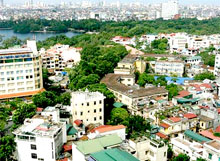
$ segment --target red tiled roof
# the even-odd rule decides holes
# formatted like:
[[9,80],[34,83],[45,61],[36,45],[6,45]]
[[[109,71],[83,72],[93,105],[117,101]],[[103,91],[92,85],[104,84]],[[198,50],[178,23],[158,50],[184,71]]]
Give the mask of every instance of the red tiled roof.
[[189,119],[196,118],[198,116],[195,114],[191,113],[187,113],[183,115],[184,117]]
[[215,133],[216,132],[220,133],[220,125],[215,129]]
[[68,161],[68,158],[63,158],[65,159],[57,160],[58,161]]
[[213,140],[215,139],[216,140],[220,140],[220,137],[217,137],[213,135],[213,133],[207,130],[203,130],[205,131],[201,131],[200,134],[204,136]]
[[204,83],[199,86],[207,88],[212,88],[212,86],[211,85],[207,83]]
[[78,119],[73,122],[78,126],[82,124],[82,121]]
[[169,120],[171,120],[173,122],[177,122],[181,121],[181,118],[177,117],[170,117]]
[[72,150],[72,145],[63,145],[64,151],[65,152]]
[[190,92],[185,90],[179,92],[177,97],[184,97],[190,95]]
[[209,106],[198,106],[202,109],[209,109]]
[[196,91],[201,91],[200,85],[196,84],[192,84],[191,86],[195,87]]
[[6,99],[11,98],[22,97],[31,96],[39,93],[45,91],[45,90],[43,87],[42,89],[35,91],[26,92],[16,93],[8,94],[0,95],[0,99]]
[[168,136],[159,132],[155,134],[161,138],[166,139],[168,138]]
[[98,133],[103,133],[108,131],[112,131],[121,129],[125,129],[126,127],[123,125],[118,125],[114,126],[110,125],[102,125],[98,127],[93,129],[94,130],[91,130],[92,133],[96,131],[100,132]]
[[220,108],[217,109],[218,113],[219,115],[220,113]]
[[43,110],[43,108],[37,107],[36,111],[38,112],[42,112]]
[[160,126],[165,128],[169,128],[171,126],[165,123],[161,123]]

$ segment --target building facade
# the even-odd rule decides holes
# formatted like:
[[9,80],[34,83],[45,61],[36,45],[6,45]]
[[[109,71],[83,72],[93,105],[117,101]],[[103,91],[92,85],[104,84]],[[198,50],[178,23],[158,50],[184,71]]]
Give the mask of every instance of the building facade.
[[155,64],[155,73],[158,74],[165,75],[169,75],[169,76],[173,74],[173,75],[177,75],[178,77],[182,77],[184,73],[184,63],[180,61],[157,61]]
[[59,156],[62,149],[63,144],[66,142],[66,124],[64,123],[57,123],[50,120],[50,117],[40,115],[36,115],[31,119],[27,119],[25,120],[23,125],[14,131],[13,133],[15,136],[16,147],[17,153],[17,157],[18,161],[56,161],[56,160]]
[[27,41],[27,48],[13,49],[0,50],[0,99],[7,99],[11,98],[20,97],[31,96],[43,90],[42,67],[41,57],[37,51],[36,45],[36,41]]
[[72,95],[71,101],[72,113],[73,121],[77,120],[78,119],[84,122],[82,123],[86,125],[87,125],[91,123],[97,124],[96,123],[103,125],[104,123],[104,102],[105,96],[99,92],[90,92],[87,90],[84,92],[73,92]]

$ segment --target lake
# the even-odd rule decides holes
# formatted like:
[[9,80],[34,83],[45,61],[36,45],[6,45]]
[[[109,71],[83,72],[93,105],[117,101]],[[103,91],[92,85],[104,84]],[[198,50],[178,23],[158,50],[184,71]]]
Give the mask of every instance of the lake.
[[41,41],[53,36],[60,35],[66,35],[67,37],[71,37],[81,34],[79,33],[70,32],[62,33],[57,33],[49,32],[39,33],[41,32],[33,33],[29,33],[23,34],[19,33],[15,33],[13,32],[15,31],[11,30],[0,29],[0,35],[4,35],[3,40],[10,38],[13,36],[17,36],[19,39],[24,40],[28,38],[32,38],[31,39],[35,36],[37,41]]

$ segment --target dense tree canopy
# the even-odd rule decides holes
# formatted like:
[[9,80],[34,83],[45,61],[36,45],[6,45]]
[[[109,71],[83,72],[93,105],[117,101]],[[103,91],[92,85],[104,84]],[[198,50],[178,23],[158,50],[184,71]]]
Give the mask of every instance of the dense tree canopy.
[[193,19],[187,19],[169,20],[165,21],[161,19],[156,20],[140,21],[136,21],[132,20],[120,22],[106,21],[100,21],[92,19],[86,20],[78,20],[80,21],[74,20],[63,21],[55,20],[35,19],[19,20],[15,21],[11,20],[5,21],[0,21],[0,28],[12,28],[15,32],[24,33],[47,30],[47,31],[64,32],[71,30],[95,31],[106,32],[111,33],[115,35],[129,36],[131,37],[135,35],[139,35],[147,33],[161,33],[182,32],[186,32],[190,34],[204,35],[211,34],[215,34],[219,33],[220,29],[220,18],[215,18],[207,20],[200,21],[195,18]]
[[200,74],[195,75],[194,79],[197,80],[205,80],[206,79],[215,80],[215,76],[211,73],[209,72],[205,72]]
[[16,142],[15,144],[13,136],[11,136],[5,135],[7,136],[0,137],[0,160],[3,161],[7,161],[12,160],[13,153],[15,150]]

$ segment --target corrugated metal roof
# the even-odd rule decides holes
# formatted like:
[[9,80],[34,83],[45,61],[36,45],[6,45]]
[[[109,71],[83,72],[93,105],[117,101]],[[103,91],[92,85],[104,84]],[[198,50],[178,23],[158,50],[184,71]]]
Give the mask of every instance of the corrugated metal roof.
[[198,141],[199,142],[204,142],[209,141],[211,140],[198,134],[190,130],[186,130],[184,133],[184,134],[194,140]]
[[127,152],[117,149],[107,149],[109,150],[105,150],[95,153],[91,154],[91,157],[95,159],[97,161],[139,161],[139,160]]
[[85,141],[77,142],[77,148],[84,154],[89,154],[94,153],[98,151],[104,150],[104,147],[106,147],[119,144],[122,143],[122,139],[116,134],[112,134],[112,135],[105,136],[91,140]]

